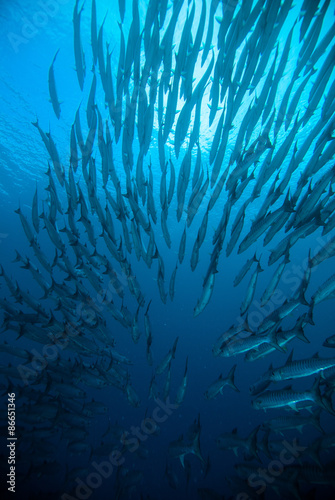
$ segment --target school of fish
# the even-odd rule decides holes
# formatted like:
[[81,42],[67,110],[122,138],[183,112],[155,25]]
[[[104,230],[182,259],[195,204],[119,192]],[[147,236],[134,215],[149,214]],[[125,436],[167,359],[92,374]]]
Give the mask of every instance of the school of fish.
[[[183,375],[175,387],[171,380],[178,346],[184,329],[171,334],[170,345],[163,359],[154,359],[152,346],[161,341],[149,318],[156,301],[174,301],[176,289],[188,286],[177,279],[182,265],[196,271],[205,240],[212,253],[202,255],[202,281],[193,315],[201,315],[215,294],[215,283],[226,283],[223,264],[233,252],[247,255],[234,280],[233,287],[249,279],[235,323],[210,346],[214,357],[234,358],[234,366],[225,368],[200,396],[208,401],[240,390],[235,382],[240,360],[255,361],[277,352],[284,358],[281,366],[272,366],[258,379],[250,375],[250,410],[266,410],[266,420],[249,434],[237,429],[224,429],[214,440],[220,450],[240,451],[244,461],[235,464],[236,476],[226,477],[226,487],[232,498],[262,498],[260,464],[277,457],[283,446],[275,435],[312,425],[321,435],[308,445],[302,460],[286,466],[281,476],[269,484],[265,495],[277,493],[280,498],[302,499],[306,486],[335,488],[335,465],[327,459],[327,452],[335,447],[335,434],[325,434],[319,420],[325,414],[335,417],[332,400],[335,384],[335,336],[331,327],[326,339],[308,338],[303,329],[315,325],[315,312],[322,301],[335,298],[335,273],[313,290],[310,284],[312,273],[323,265],[330,267],[335,253],[334,143],[335,113],[335,34],[334,3],[330,0],[301,0],[296,7],[293,0],[147,0],[145,17],[140,16],[138,0],[119,0],[117,13],[99,11],[99,0],[73,2],[73,46],[79,106],[74,112],[66,152],[59,150],[49,128],[32,118],[33,130],[45,146],[47,188],[36,186],[30,213],[21,207],[16,210],[29,246],[17,249],[14,261],[33,279],[35,293],[30,292],[1,266],[0,272],[7,296],[0,298],[4,330],[12,339],[0,342],[0,351],[11,359],[1,367],[3,393],[15,392],[21,401],[20,418],[27,462],[21,461],[22,478],[62,477],[59,492],[49,492],[47,498],[78,499],[78,477],[85,481],[93,461],[117,452],[121,458],[131,453],[137,467],[118,466],[111,498],[153,499],[141,462],[150,459],[149,449],[141,440],[127,439],[127,429],[109,419],[94,447],[88,437],[91,423],[97,416],[111,413],[100,391],[112,387],[113,400],[124,399],[144,416],[147,405],[170,401],[179,409],[187,395],[189,366],[201,370],[190,353],[183,361]],[[203,474],[198,478],[197,493],[199,499],[221,499],[223,494],[210,488],[211,457],[204,458],[200,445],[201,427],[199,414],[188,428],[175,431],[176,439],[166,446],[166,469],[161,474],[172,495],[191,481],[194,462],[198,460]],[[282,298],[277,288],[290,264],[292,248],[311,235],[322,235],[324,245],[305,249],[305,266],[293,290]],[[128,333],[146,359],[145,369],[152,373],[147,402],[140,400],[131,367],[138,362],[118,350],[119,337]],[[56,52],[49,68],[48,81],[51,105],[56,118],[62,121],[62,99],[57,90],[61,51]],[[300,341],[330,348],[330,356],[301,359],[298,353]],[[97,19],[104,15],[118,18],[118,50],[111,48],[105,17],[99,26]],[[141,260],[151,281],[154,277],[158,293],[148,297],[136,274]],[[265,270],[272,275],[260,298],[261,318],[255,322],[254,305],[261,273]],[[66,472],[50,445],[57,435],[67,448]],[[90,15],[91,40],[82,39],[82,14]],[[176,263],[168,274],[163,257],[169,250]],[[76,468],[70,463],[79,456],[87,457],[87,464]],[[177,223],[182,226],[180,244],[174,245]],[[292,387],[296,380],[308,378],[302,390]],[[37,348],[32,351],[21,346],[26,338]],[[210,129],[211,142],[204,144],[203,130]],[[289,380],[289,385],[278,389],[270,384]],[[294,340],[296,348],[287,356],[288,344]],[[151,149],[157,150],[157,163],[153,164]],[[229,283],[222,301],[229,302]],[[129,31],[123,21],[129,9]],[[289,67],[294,77],[284,79]],[[161,429],[156,425],[153,440]],[[328,16],[333,22],[325,29]]]

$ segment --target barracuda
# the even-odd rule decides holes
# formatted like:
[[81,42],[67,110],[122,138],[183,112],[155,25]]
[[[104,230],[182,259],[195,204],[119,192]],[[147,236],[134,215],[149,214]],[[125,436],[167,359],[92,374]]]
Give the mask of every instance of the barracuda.
[[272,408],[277,408],[288,407],[296,411],[297,411],[297,404],[307,401],[310,401],[323,408],[325,407],[320,394],[319,387],[319,380],[316,379],[311,389],[304,391],[294,391],[291,386],[281,390],[273,391],[267,391],[260,395],[260,396],[251,402],[254,409],[262,409],[265,411]]
[[234,381],[234,377],[235,371],[237,365],[235,364],[231,369],[228,374],[226,378],[222,378],[222,374],[217,378],[219,379],[209,386],[205,393],[205,398],[208,399],[212,399],[216,397],[219,393],[222,395],[222,391],[225,386],[227,385],[229,386],[237,392],[239,392],[239,390],[236,386]]
[[285,365],[281,367],[274,369],[273,370],[269,378],[273,381],[277,381],[300,378],[305,377],[322,372],[327,369],[335,366],[335,358],[322,359],[318,357],[318,353],[311,358],[300,360],[292,361],[293,353],[293,349],[289,356]]

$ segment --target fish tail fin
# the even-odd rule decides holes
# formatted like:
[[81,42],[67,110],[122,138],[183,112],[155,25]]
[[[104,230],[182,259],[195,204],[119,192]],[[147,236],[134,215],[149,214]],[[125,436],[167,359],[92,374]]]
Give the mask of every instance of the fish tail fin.
[[310,343],[310,342],[306,336],[305,336],[303,327],[301,325],[300,327],[296,332],[296,337],[300,340],[301,340],[306,343]]
[[288,248],[285,250],[285,254],[284,259],[285,264],[288,264],[290,261],[290,248]]
[[194,455],[198,457],[201,461],[201,462],[205,464],[205,461],[203,457],[202,456],[200,448],[200,430],[196,435],[193,441],[192,446],[192,451]]
[[269,439],[270,429],[267,429],[262,440],[262,449],[263,451],[269,459],[273,459],[272,458],[269,448]]
[[250,327],[248,321],[248,314],[244,320],[243,324],[243,328],[247,331],[251,333],[254,333],[252,329]]
[[321,427],[320,420],[321,408],[318,408],[317,411],[315,411],[311,417],[310,423],[323,434],[325,434],[325,432],[323,428]]
[[313,326],[315,325],[313,317],[314,307],[315,303],[313,297],[309,305],[309,309],[307,314],[305,318],[306,322],[307,322]]
[[15,249],[16,256],[14,260],[12,261],[13,263],[18,262],[19,262],[23,259],[22,258],[18,251],[16,250]]
[[240,392],[238,388],[236,386],[234,381],[234,377],[235,371],[237,364],[235,364],[231,369],[228,375],[228,380],[227,382],[229,386],[237,392]]
[[292,213],[295,211],[294,208],[294,201],[291,196],[291,199],[289,195],[289,194],[289,190],[286,196],[283,204],[283,208],[285,212]]
[[247,440],[247,444],[250,455],[254,456],[255,458],[259,460],[258,452],[257,447],[257,434],[260,428],[260,425],[258,425],[251,433],[248,438]]
[[178,341],[179,337],[180,336],[177,336],[173,345],[172,352],[172,357],[175,358],[175,354]]
[[299,293],[298,298],[303,305],[310,306],[310,305],[307,301],[304,294],[305,290],[304,291],[303,280],[299,289]]
[[320,391],[320,382],[321,378],[319,375],[315,380],[312,387],[309,391],[315,403],[316,404],[322,408],[323,408],[334,415],[335,415],[335,413],[328,398],[327,398],[323,396],[322,398]]
[[[331,397],[327,394],[326,394],[321,397],[320,395],[320,406],[332,415],[335,415],[335,412],[332,406]],[[319,380],[318,381],[319,383]]]
[[322,469],[322,467],[323,467],[321,463],[319,454],[320,450],[320,443],[318,439],[309,445],[308,450],[307,452],[310,458]]
[[277,350],[281,352],[285,353],[285,350],[278,342],[276,327],[278,325],[274,325],[274,326],[269,333],[269,344]]
[[152,301],[152,299],[151,299],[148,304],[146,311],[145,315],[146,313],[147,315]]
[[309,249],[308,258],[308,267],[310,270],[313,266],[313,260],[311,256],[311,249]]
[[21,337],[25,334],[25,325],[21,323],[19,327],[19,331],[17,339]]

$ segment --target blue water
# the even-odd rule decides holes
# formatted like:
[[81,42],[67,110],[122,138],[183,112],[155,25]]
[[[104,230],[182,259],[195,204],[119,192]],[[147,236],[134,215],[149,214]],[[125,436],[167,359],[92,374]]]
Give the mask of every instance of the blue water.
[[[53,403],[60,404],[57,417],[44,419],[40,401],[30,400],[29,389],[35,389],[47,396],[51,386],[29,384],[1,373],[2,411],[1,426],[6,437],[7,388],[16,393],[17,447],[17,498],[69,498],[118,499],[116,466],[111,475],[88,488],[89,477],[95,470],[93,464],[109,459],[104,455],[95,455],[93,451],[106,441],[105,433],[109,423],[116,423],[129,433],[155,411],[158,404],[148,397],[149,384],[155,369],[179,335],[176,357],[172,362],[170,400],[174,399],[184,373],[185,361],[188,356],[188,383],[184,402],[161,423],[159,435],[149,435],[143,443],[148,452],[147,458],[140,458],[134,453],[125,453],[124,469],[140,471],[144,475],[134,490],[125,492],[120,498],[183,499],[197,498],[197,488],[210,488],[227,498],[249,498],[231,491],[225,478],[237,475],[233,465],[245,462],[241,448],[237,458],[231,450],[221,451],[216,445],[216,437],[237,427],[240,436],[246,437],[265,420],[288,413],[280,410],[259,411],[252,408],[249,386],[268,369],[270,362],[276,367],[284,364],[290,351],[294,348],[294,359],[309,358],[317,351],[323,357],[333,357],[333,351],[321,345],[333,332],[333,301],[321,302],[314,310],[314,326],[306,325],[305,334],[310,344],[294,339],[288,347],[287,355],[277,352],[251,363],[245,362],[242,355],[230,358],[214,357],[211,349],[217,338],[232,325],[237,324],[250,277],[250,272],[237,288],[233,287],[234,278],[245,261],[257,252],[264,270],[259,276],[255,296],[250,311],[258,311],[260,298],[278,264],[267,266],[269,253],[285,235],[283,230],[263,249],[262,239],[238,256],[237,249],[256,215],[274,179],[273,175],[263,188],[260,198],[248,206],[242,235],[228,259],[225,254],[232,223],[242,204],[252,192],[254,180],[232,209],[226,237],[219,263],[213,296],[202,314],[194,319],[193,310],[200,296],[212,249],[212,238],[227,200],[227,193],[224,189],[209,217],[207,232],[196,271],[192,273],[189,263],[194,242],[211,193],[209,189],[188,233],[184,263],[178,266],[174,301],[163,304],[158,293],[156,260],[150,269],[132,253],[129,258],[147,303],[151,298],[150,316],[153,338],[153,368],[147,365],[143,317],[146,307],[140,313],[141,338],[137,345],[133,343],[130,333],[112,318],[105,306],[101,306],[101,312],[118,351],[133,362],[129,369],[132,384],[141,400],[139,408],[131,407],[122,392],[112,386],[101,389],[86,388],[78,379],[71,382],[87,391],[86,401],[95,400],[103,402],[108,408],[107,414],[93,416],[88,435],[83,442],[94,450],[71,455],[59,421],[64,409],[52,391]],[[37,131],[31,124],[37,118],[42,129],[51,131],[67,175],[70,152],[70,130],[79,104],[84,138],[88,132],[85,113],[91,82],[90,3],[86,1],[82,16],[81,35],[87,64],[84,91],[80,91],[74,67],[72,18],[74,4],[72,0],[53,0],[53,11],[43,15],[42,2],[27,0],[5,1],[0,2],[1,28],[0,89],[1,98],[0,127],[0,241],[1,263],[7,275],[19,283],[20,288],[40,300],[41,290],[29,273],[13,262],[16,250],[30,259],[46,276],[28,243],[15,210],[20,206],[31,225],[31,209],[33,196],[38,185],[39,214],[46,196],[48,155]],[[165,243],[160,225],[159,192],[161,174],[157,148],[157,119],[156,115],[151,145],[144,162],[145,174],[151,157],[158,222],[153,228],[158,248],[165,265],[165,291],[177,260],[180,239],[186,223],[185,210],[179,224],[175,215],[177,207],[176,192],[169,208],[168,225],[172,241],[171,250]],[[291,250],[286,282],[280,281],[279,288],[287,299],[291,297],[306,265],[309,248],[313,256],[335,231],[322,238],[320,228],[305,239],[300,239]],[[205,478],[205,467],[197,457],[187,455],[192,469],[189,484],[179,460],[169,457],[169,444],[186,433],[199,414],[201,425],[200,445],[204,459],[210,458],[211,467]],[[98,28],[108,10],[103,36],[112,51],[112,71],[115,83],[119,55],[118,1],[97,0]],[[201,117],[200,141],[203,167],[207,170],[210,148],[220,114],[208,128],[210,84],[204,93]],[[295,29],[287,65],[277,91],[275,107],[279,105],[295,69],[300,47],[298,22]],[[222,394],[209,401],[204,398],[205,389],[222,373],[224,378],[236,362],[235,382],[239,393],[226,386]],[[319,287],[335,270],[333,257],[322,263],[312,274],[306,295],[307,302]],[[58,95],[61,102],[61,120],[57,120],[49,101],[48,70],[58,48],[55,72]],[[221,171],[227,167],[239,126],[255,93],[246,94],[235,120]],[[44,354],[43,346],[4,328],[0,340],[28,350]],[[270,440],[285,439],[291,443],[296,437],[308,448],[321,433],[309,425],[301,435],[296,431],[286,431],[283,437],[272,433]],[[300,0],[295,3],[279,36],[278,62],[288,34],[303,5]],[[41,221],[38,242],[51,263],[54,258],[55,250]],[[304,485],[300,489],[301,498],[305,498],[309,489],[316,488],[316,499],[326,498],[335,489],[330,485]],[[125,177],[122,162],[120,140],[116,146],[113,142],[114,162],[124,193]],[[320,117],[321,99],[319,108],[297,135],[298,145],[302,144]],[[177,174],[186,149],[186,141],[178,159],[174,156],[173,131],[166,144],[166,159],[171,155]],[[76,476],[87,485],[80,498],[75,492],[76,483],[66,480],[68,472],[79,467],[84,469]],[[334,23],[335,2],[331,0],[321,30],[319,41]],[[66,219],[66,194],[52,173],[65,214],[57,216],[58,229],[62,228]],[[314,141],[290,182],[292,192],[314,149]],[[334,417],[322,410],[321,424],[327,434],[335,431]],[[185,1],[177,23],[174,41],[178,45],[187,13]],[[96,100],[104,121],[109,117],[99,81]],[[176,474],[178,482],[177,490],[170,488],[165,472],[167,462]],[[302,305],[280,325],[288,329],[307,308]],[[296,109],[303,114],[314,77],[310,79]],[[124,303],[134,315],[138,305],[126,287]],[[1,365],[20,365],[21,359],[1,352]],[[32,429],[45,426],[50,430],[50,438],[35,439]],[[314,379],[310,377],[293,382],[297,390],[310,389]],[[20,309],[2,279],[0,291],[1,296]],[[131,5],[128,0],[123,28],[126,40],[131,21]],[[72,350],[59,350],[60,359],[73,361],[81,358]],[[62,322],[54,301],[44,299],[43,306]],[[99,164],[97,159],[98,195],[103,208],[105,204]],[[103,370],[106,365],[100,356],[81,357],[85,363],[99,363]],[[139,4],[140,21],[143,28],[148,2],[141,0]],[[293,126],[293,119],[287,133],[282,128],[275,146],[277,150]],[[258,467],[267,468],[271,460],[260,452],[261,462],[251,462]],[[196,1],[193,37],[199,21],[201,2]],[[79,167],[75,177],[87,197],[87,189]],[[7,454],[5,447],[1,459],[2,473],[8,473]],[[265,489],[265,498],[277,498],[270,482]],[[66,275],[55,267],[53,278],[60,284]],[[294,142],[280,170],[284,173],[293,152]],[[96,236],[100,234],[101,228],[96,216],[91,216]],[[323,465],[335,458],[333,452],[321,455]],[[198,61],[195,71],[196,85],[203,72]],[[135,163],[139,149],[135,127],[134,153]],[[162,392],[167,373],[159,376],[159,386]],[[31,410],[36,417],[36,424],[25,419]],[[301,462],[312,463],[307,452],[301,455]],[[315,66],[321,67],[330,47]],[[279,486],[280,498],[292,498],[288,493],[283,493]],[[99,251],[103,254],[108,252],[100,240]],[[274,389],[285,387],[288,382],[270,386]],[[213,41],[217,38],[218,25],[215,21]],[[259,96],[266,74],[255,92]],[[196,162],[195,147],[192,154],[192,170]],[[121,300],[114,294],[115,305],[121,307]],[[99,156],[96,140],[92,156]],[[98,300],[96,291],[90,287],[93,300]],[[252,137],[256,139],[261,129],[257,126]],[[267,67],[272,65],[274,54],[272,50]],[[332,73],[325,94],[335,79]],[[88,241],[80,225],[82,242]],[[332,166],[331,160],[323,168],[322,173]],[[272,208],[277,209],[282,203],[282,197]],[[115,220],[118,235],[122,226]],[[300,83],[301,79],[293,86],[293,93]],[[181,109],[183,101],[179,100],[177,110]],[[261,430],[257,438],[259,443],[263,435]],[[189,186],[185,207],[191,191]],[[52,463],[49,471],[44,466]]]

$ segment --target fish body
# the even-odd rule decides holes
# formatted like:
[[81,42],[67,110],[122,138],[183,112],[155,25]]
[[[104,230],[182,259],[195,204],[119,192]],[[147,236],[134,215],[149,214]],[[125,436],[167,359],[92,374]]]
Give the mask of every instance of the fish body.
[[54,57],[51,65],[49,69],[49,89],[50,99],[57,119],[59,119],[61,110],[60,109],[60,104],[58,98],[55,79],[54,72],[54,64],[59,51],[59,49],[58,49]]
[[188,356],[186,359],[185,369],[183,379],[181,384],[178,389],[175,402],[178,405],[182,404],[183,400],[184,401],[187,385],[187,381],[188,361]]
[[246,310],[247,311],[251,304],[254,296],[257,283],[258,274],[264,270],[261,267],[259,262],[257,263],[257,267],[256,269],[252,275],[249,283],[244,301],[242,302],[241,309],[241,315],[245,314]]
[[234,382],[234,378],[235,370],[237,365],[235,364],[232,368],[228,374],[229,375],[225,378],[222,377],[222,373],[219,377],[219,379],[209,386],[205,393],[205,398],[208,399],[212,399],[216,397],[219,393],[222,394],[222,391],[225,386],[228,385],[236,391],[239,392],[239,391]]
[[282,367],[277,368],[273,370],[270,377],[272,381],[278,381],[287,380],[305,377],[316,374],[321,373],[326,370],[335,366],[335,358],[323,359],[316,356],[307,359],[292,361],[292,352],[286,364]]
[[176,441],[170,443],[169,448],[169,455],[173,458],[179,458],[182,465],[184,468],[184,459],[186,455],[191,454],[195,455],[202,463],[206,463],[205,462],[201,454],[200,445],[200,433],[198,432],[193,439],[192,443],[189,443],[184,440],[182,436]]
[[212,272],[209,276],[204,285],[202,294],[195,307],[194,312],[194,317],[198,316],[205,308],[208,304],[212,296],[215,282],[215,272]]
[[294,410],[297,410],[297,404],[307,401],[310,401],[323,407],[323,403],[319,391],[319,381],[316,380],[311,389],[306,391],[294,391],[289,387],[285,389],[274,391],[266,391],[251,402],[254,409],[262,409],[266,411],[267,409],[288,407]]
[[74,39],[74,46],[75,60],[77,76],[79,84],[81,90],[83,90],[85,74],[86,72],[84,52],[83,51],[81,42],[80,29],[81,16],[84,6],[84,4],[81,8],[78,13],[78,6],[79,0],[76,0],[73,15]]
[[232,432],[226,433],[221,434],[216,440],[217,447],[222,450],[229,449],[233,450],[234,454],[237,456],[239,447],[243,449],[247,452],[249,456],[254,456],[252,457],[258,458],[257,445],[257,434],[259,430],[259,426],[253,430],[247,438],[241,438],[237,433],[237,428],[233,428]]

